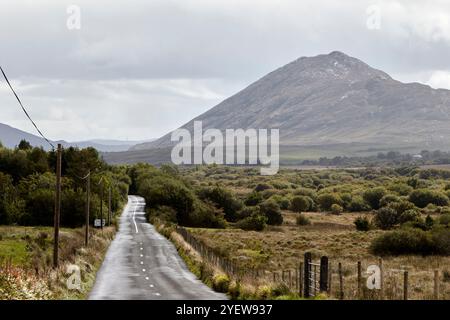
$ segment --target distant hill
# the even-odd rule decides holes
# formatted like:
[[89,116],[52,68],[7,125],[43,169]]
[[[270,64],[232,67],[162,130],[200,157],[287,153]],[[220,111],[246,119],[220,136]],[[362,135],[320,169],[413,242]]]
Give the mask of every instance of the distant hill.
[[[41,146],[47,150],[50,148],[47,142],[40,137],[4,124],[0,124],[0,143],[6,147],[11,148],[16,147],[22,139],[28,140],[32,146]],[[81,141],[79,142],[53,141],[54,144],[61,143],[65,147],[73,146],[81,148],[92,147],[96,148],[99,152],[118,152],[127,150],[135,144],[145,142],[143,141],[131,141],[109,140],[96,139],[98,140]]]
[[[337,154],[391,150],[419,151],[423,149],[433,149],[450,150],[450,90],[436,89],[417,83],[403,83],[393,79],[385,72],[372,68],[362,61],[336,51],[329,54],[300,58],[270,73],[233,96],[182,126],[192,131],[193,121],[202,120],[204,129],[213,128],[224,130],[228,128],[280,128],[280,145],[289,146],[291,156],[309,158],[303,149],[313,149],[315,154],[319,156],[331,149]],[[166,150],[172,146],[170,133],[155,141],[136,145],[127,153],[110,156],[116,162],[121,162],[121,158],[133,161],[133,156],[145,159],[161,158],[161,150]]]

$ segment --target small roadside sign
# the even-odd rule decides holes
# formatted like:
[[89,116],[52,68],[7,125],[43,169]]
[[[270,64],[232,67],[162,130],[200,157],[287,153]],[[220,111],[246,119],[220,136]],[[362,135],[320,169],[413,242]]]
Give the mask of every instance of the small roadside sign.
[[[94,227],[101,227],[103,226],[104,228],[106,220],[107,219],[100,220],[102,219],[95,219],[94,222]],[[102,220],[102,225],[101,223]]]

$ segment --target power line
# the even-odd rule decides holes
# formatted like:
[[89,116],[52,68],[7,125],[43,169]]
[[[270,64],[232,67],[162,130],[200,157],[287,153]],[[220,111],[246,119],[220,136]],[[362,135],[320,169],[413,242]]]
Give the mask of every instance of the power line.
[[23,105],[21,101],[11,85],[5,73],[1,67],[0,65],[0,69],[7,83],[15,96],[21,107],[23,111],[27,117],[36,129],[37,131],[40,135],[52,148],[53,149],[55,149],[54,145],[47,139],[35,123],[32,119]]

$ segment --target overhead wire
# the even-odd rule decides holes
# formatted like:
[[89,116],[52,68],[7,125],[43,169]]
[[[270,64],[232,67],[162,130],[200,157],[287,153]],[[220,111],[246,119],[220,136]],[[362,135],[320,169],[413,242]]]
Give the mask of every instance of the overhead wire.
[[13,88],[6,75],[2,67],[0,65],[0,69],[8,85],[15,96],[23,111],[32,124],[35,128],[39,134],[52,148],[53,149],[55,149],[54,145],[47,138],[38,127],[29,114],[23,105],[20,99]]

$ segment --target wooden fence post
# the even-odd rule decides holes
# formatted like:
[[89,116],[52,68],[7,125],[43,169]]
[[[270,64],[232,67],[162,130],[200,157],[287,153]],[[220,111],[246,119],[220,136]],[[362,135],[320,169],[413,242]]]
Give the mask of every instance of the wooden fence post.
[[338,267],[339,281],[339,299],[342,300],[344,299],[343,279],[342,265],[339,261]]
[[292,276],[290,268],[288,271],[288,279],[289,283],[289,287],[292,291]]
[[435,300],[439,300],[439,270],[435,270],[434,273],[434,298]]
[[380,275],[380,299],[383,300],[384,298],[384,274],[383,265],[383,261],[380,257],[379,261]]
[[362,279],[362,268],[361,261],[358,261],[357,266],[358,277],[357,280],[357,295],[358,299],[361,299]]
[[300,262],[299,269],[299,296],[302,297],[303,295],[303,283],[304,285],[303,278],[303,262]]
[[328,296],[331,297],[332,295],[332,288],[333,272],[331,265],[330,268],[329,274],[328,289]]
[[312,255],[310,252],[306,252],[304,255],[304,296],[305,298],[309,298],[310,296],[310,285],[311,265]]
[[408,271],[404,271],[404,300],[408,300]]
[[322,256],[320,262],[320,282],[319,289],[320,287],[320,292],[327,292],[328,288],[328,274],[329,270],[328,261],[328,257],[324,256]]

